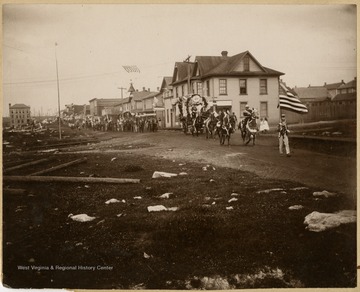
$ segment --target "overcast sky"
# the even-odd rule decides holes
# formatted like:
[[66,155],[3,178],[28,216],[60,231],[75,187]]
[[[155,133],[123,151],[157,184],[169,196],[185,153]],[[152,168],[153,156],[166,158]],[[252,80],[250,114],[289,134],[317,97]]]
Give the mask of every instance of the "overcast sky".
[[[56,81],[55,42],[58,62],[61,108],[66,104],[87,104],[91,98],[112,98],[121,97],[120,87],[125,87],[124,97],[128,95],[127,90],[132,79],[135,89],[149,88],[153,91],[160,87],[163,76],[172,76],[175,61],[184,61],[189,54],[192,62],[196,56],[219,56],[224,49],[231,56],[248,50],[262,65],[286,73],[282,78],[290,87],[300,87],[352,80],[356,75],[356,7],[352,5],[286,5],[200,4],[196,5],[174,4],[103,4],[93,5],[57,4],[41,4],[20,5],[10,4],[3,6],[3,92],[4,116],[8,116],[8,104],[23,103],[31,107],[32,113],[36,115],[40,112],[53,114],[57,109],[58,95]],[[126,65],[137,65],[141,73],[128,73],[122,68]]]

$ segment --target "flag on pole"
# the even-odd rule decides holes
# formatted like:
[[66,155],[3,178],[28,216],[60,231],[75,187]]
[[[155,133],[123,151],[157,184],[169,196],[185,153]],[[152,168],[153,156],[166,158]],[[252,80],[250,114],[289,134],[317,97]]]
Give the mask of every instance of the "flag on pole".
[[279,95],[279,104],[280,108],[285,109],[298,113],[308,113],[308,109],[307,108],[295,95],[288,91],[287,90],[286,95],[282,94]]
[[140,72],[139,68],[135,65],[131,65],[133,66],[121,66],[129,73],[136,72],[140,73]]

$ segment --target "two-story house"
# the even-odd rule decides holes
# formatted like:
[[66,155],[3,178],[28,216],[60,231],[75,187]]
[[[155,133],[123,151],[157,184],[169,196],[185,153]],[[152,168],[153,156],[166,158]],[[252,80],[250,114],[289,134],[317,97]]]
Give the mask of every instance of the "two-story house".
[[197,56],[194,63],[189,63],[185,66],[186,62],[176,63],[174,71],[172,85],[175,98],[191,93],[196,93],[205,97],[208,101],[210,106],[214,105],[217,110],[222,109],[229,109],[239,117],[241,117],[246,104],[257,109],[261,117],[267,117],[270,123],[277,122],[279,115],[279,108],[277,107],[279,99],[279,77],[284,73],[265,67],[257,61],[253,55],[248,51],[229,57],[227,51],[223,51],[220,56]]
[[23,104],[17,104],[13,105],[9,104],[10,125],[10,127],[19,127],[24,126],[30,123],[31,119],[31,117],[30,106],[27,106]]

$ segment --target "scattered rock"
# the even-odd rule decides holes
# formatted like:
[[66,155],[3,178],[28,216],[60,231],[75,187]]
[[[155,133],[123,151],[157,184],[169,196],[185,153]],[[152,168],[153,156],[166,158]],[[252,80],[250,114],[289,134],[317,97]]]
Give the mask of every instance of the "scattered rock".
[[74,215],[70,214],[69,217],[73,220],[79,222],[86,222],[91,221],[95,219],[96,219],[96,217],[92,217],[87,215],[88,214],[82,214]]
[[238,200],[237,198],[233,198],[227,201],[230,203],[235,201],[239,201]]
[[134,199],[142,199],[142,197],[140,196],[135,196]]
[[230,207],[226,207],[226,210],[233,210],[234,209],[231,205]]
[[325,190],[321,192],[314,192],[313,195],[315,197],[322,197],[322,196],[326,198],[331,197],[337,196],[337,194],[335,193],[329,192]]
[[159,197],[159,198],[164,199],[169,199],[170,195],[174,194],[172,193],[165,193],[160,196]]
[[295,206],[291,206],[287,209],[292,210],[299,210],[303,208],[303,206],[301,205],[293,205]]
[[305,228],[310,231],[319,232],[324,231],[328,229],[337,227],[342,224],[355,223],[356,221],[356,210],[345,210],[335,213],[322,213],[315,211],[305,217],[304,224],[309,225]]
[[105,204],[117,203],[121,202],[120,201],[114,198],[111,199],[105,202]]

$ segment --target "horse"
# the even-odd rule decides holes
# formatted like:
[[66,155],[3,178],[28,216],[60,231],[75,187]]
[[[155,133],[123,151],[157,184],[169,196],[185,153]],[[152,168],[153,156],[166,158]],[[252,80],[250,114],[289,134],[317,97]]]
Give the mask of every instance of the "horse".
[[209,139],[209,137],[214,137],[214,134],[216,130],[217,119],[216,118],[214,112],[213,112],[209,114],[209,115],[204,122],[204,126],[206,134],[206,139]]
[[224,144],[227,139],[228,143],[228,147],[230,144],[230,138],[232,133],[234,133],[235,129],[235,121],[231,120],[228,116],[224,118],[222,126],[218,127],[218,131],[220,139],[220,145],[224,145]]
[[[245,125],[242,119],[239,124],[239,127],[243,141],[247,146],[249,142],[251,141],[249,140],[253,140],[253,145],[255,145],[256,135],[258,130],[257,128],[257,124],[256,119],[258,118],[255,113],[253,113],[250,118]],[[246,142],[245,143],[246,138],[248,138]]]
[[203,123],[203,119],[201,115],[202,114],[196,113],[192,118],[192,123],[191,132],[194,137],[195,132],[197,137],[202,131]]

